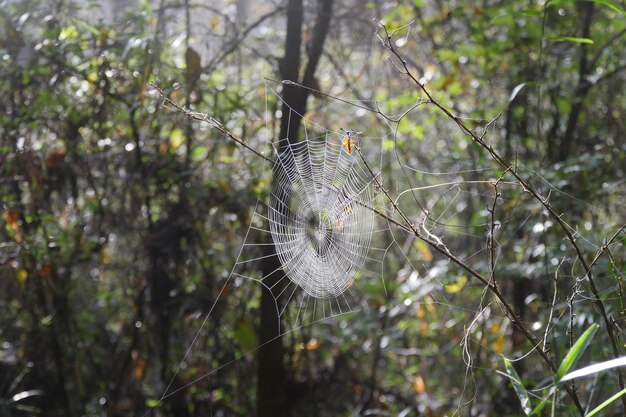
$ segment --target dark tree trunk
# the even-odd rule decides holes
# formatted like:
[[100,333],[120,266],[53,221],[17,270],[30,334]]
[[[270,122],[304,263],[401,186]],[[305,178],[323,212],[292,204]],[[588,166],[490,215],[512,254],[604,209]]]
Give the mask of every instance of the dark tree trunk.
[[[280,417],[289,415],[286,399],[286,376],[283,340],[276,311],[281,311],[284,301],[280,297],[275,300],[273,295],[264,285],[261,298],[259,342],[264,346],[258,350],[257,406],[259,417]],[[280,72],[283,79],[311,86],[329,27],[333,0],[319,0],[319,11],[312,39],[307,49],[307,63],[302,81],[299,80],[301,64],[302,32],[304,17],[302,0],[289,0],[287,11],[287,32],[284,57],[280,64]],[[287,138],[290,143],[298,141],[301,118],[305,112],[309,91],[296,85],[284,84],[283,89],[282,117],[280,127],[280,139]],[[284,280],[283,272],[271,273],[280,267],[280,263],[276,255],[266,259],[262,268],[266,285],[273,288],[274,294],[280,294]]]
[[[581,43],[580,50],[578,84],[574,94],[572,107],[568,116],[566,128],[559,146],[558,154],[555,161],[560,162],[567,160],[575,143],[576,130],[578,125],[579,116],[584,108],[584,101],[591,86],[587,78],[591,70],[587,55],[587,45]],[[584,38],[590,38],[591,26],[594,8],[594,4],[590,2],[581,6],[582,20],[583,26],[581,36]]]

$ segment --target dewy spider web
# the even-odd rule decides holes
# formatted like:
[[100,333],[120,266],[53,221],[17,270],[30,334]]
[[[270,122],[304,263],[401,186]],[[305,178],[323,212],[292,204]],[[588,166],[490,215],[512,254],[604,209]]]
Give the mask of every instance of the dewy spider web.
[[308,140],[289,146],[279,155],[269,203],[268,217],[271,235],[276,247],[276,251],[287,277],[307,294],[316,298],[338,297],[353,283],[355,275],[362,270],[366,260],[374,225],[374,212],[364,205],[373,199],[370,181],[359,168],[358,157],[350,136],[343,138],[334,135],[328,135],[320,140]]
[[[383,232],[387,232],[387,224],[379,221],[372,209],[377,203],[373,174],[364,164],[358,146],[376,145],[380,149],[380,139],[362,138],[355,132],[348,130],[331,131],[303,117],[303,140],[294,143],[283,137],[271,145],[276,165],[271,167],[273,176],[267,199],[260,199],[251,222],[251,227],[256,233],[248,236],[233,272],[234,278],[258,280],[271,291],[276,300],[283,300],[276,308],[283,328],[287,330],[329,317],[352,311],[358,289],[354,281],[361,278],[382,281],[382,263],[389,241],[385,241]],[[281,266],[261,277],[253,275],[258,268],[249,267],[273,256],[278,256]],[[289,114],[282,116],[292,119],[296,114],[290,109]],[[378,156],[375,151],[368,154]]]

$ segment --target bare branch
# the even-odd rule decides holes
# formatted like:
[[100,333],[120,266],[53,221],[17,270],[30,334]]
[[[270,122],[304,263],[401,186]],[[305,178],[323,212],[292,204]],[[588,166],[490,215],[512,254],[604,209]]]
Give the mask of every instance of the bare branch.
[[218,121],[216,119],[205,113],[194,112],[184,107],[177,105],[168,98],[160,87],[152,83],[147,84],[158,91],[162,99],[162,105],[166,108],[177,110],[192,119],[206,123],[229,139],[230,139],[273,165],[276,164],[274,160],[266,156],[250,146],[242,139],[234,135],[229,131]]

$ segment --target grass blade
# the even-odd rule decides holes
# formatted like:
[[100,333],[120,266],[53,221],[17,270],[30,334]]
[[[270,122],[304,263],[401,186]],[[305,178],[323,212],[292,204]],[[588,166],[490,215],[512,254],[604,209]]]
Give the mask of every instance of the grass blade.
[[580,337],[564,358],[560,366],[557,371],[555,378],[555,382],[559,384],[563,378],[577,362],[585,351],[599,327],[596,323],[593,323]]
[[619,358],[602,362],[585,367],[573,372],[569,373],[561,378],[560,382],[564,382],[576,378],[585,376],[603,371],[609,369],[621,366],[626,366],[626,356],[624,356]]
[[607,7],[614,11],[626,16],[626,11],[615,4],[607,0],[586,0],[591,2],[606,6]]
[[587,413],[586,417],[591,417],[597,414],[601,411],[607,406],[618,399],[620,397],[625,394],[626,394],[626,389],[623,389],[611,397],[594,409],[588,414]]
[[550,398],[552,397],[556,390],[556,388],[554,385],[550,387],[550,389],[547,394],[537,406],[532,410],[531,415],[540,415],[541,412],[547,403]]
[[549,41],[558,42],[568,42],[575,43],[588,44],[592,44],[594,43],[592,39],[579,37],[561,36],[557,36],[559,37],[552,37],[548,38]]
[[530,398],[526,389],[522,383],[520,377],[511,363],[506,357],[503,357],[507,373],[515,391],[520,401],[523,410],[526,415],[529,416],[532,410],[530,400]]

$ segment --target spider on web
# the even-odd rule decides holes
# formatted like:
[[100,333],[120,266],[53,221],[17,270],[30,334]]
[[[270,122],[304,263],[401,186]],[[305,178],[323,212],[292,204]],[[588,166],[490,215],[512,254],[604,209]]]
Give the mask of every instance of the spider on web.
[[357,139],[364,134],[362,132],[348,129],[340,128],[341,131],[345,133],[345,135],[343,138],[342,145],[346,150],[349,155],[352,155],[354,147],[357,146],[355,139]]

